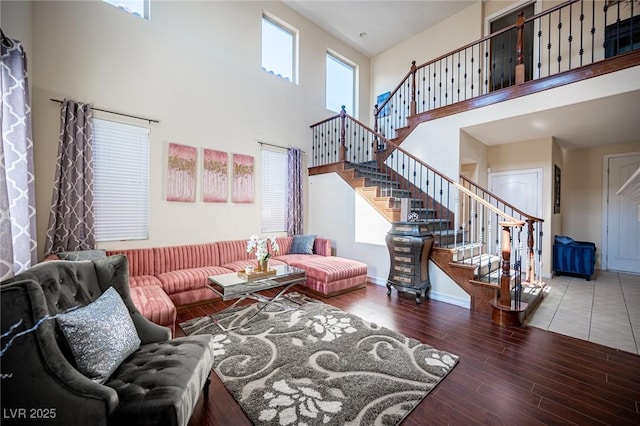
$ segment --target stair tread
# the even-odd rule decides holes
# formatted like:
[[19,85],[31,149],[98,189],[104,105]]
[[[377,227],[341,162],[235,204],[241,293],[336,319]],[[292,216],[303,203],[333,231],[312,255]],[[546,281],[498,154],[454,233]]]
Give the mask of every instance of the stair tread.
[[500,257],[487,253],[483,253],[483,254],[472,256],[474,257],[467,258],[462,261],[458,263],[477,264],[486,261],[488,258],[492,261],[500,261]]

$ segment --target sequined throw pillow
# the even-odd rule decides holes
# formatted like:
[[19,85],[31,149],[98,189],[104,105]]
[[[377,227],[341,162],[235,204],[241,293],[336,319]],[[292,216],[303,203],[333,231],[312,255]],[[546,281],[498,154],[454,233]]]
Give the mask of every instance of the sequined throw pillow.
[[79,371],[87,377],[98,383],[104,383],[109,377],[128,356],[139,348],[141,342],[129,313],[119,294],[114,288],[110,287],[97,300],[86,306],[61,315],[56,319],[69,345]]

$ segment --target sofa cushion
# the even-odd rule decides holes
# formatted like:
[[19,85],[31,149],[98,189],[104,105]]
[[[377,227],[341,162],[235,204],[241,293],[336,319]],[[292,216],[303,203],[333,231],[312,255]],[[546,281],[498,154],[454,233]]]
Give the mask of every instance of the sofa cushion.
[[294,235],[292,244],[288,254],[313,254],[313,250],[316,237],[316,235]]
[[155,276],[156,274],[154,263],[154,249],[150,248],[143,248],[141,249],[109,250],[107,250],[107,255],[110,256],[117,254],[122,254],[126,256],[128,260],[129,270],[129,278],[143,275],[150,276]]
[[229,241],[222,241],[215,243],[217,244],[220,256],[220,265],[223,265],[240,260],[256,260],[255,254],[247,252],[247,246],[248,240],[231,240]]
[[319,255],[313,254],[309,255],[301,254],[285,254],[287,255],[282,255],[274,257],[273,260],[277,260],[285,263],[289,265],[296,266],[293,264],[299,263],[303,263],[315,259],[320,259],[326,257]]
[[197,336],[181,337],[163,342],[144,345],[123,363],[119,367],[105,384],[117,392],[120,402],[110,418],[110,424],[145,425],[167,424],[170,419],[177,419],[177,425],[186,425],[197,401],[203,386],[210,374],[213,362],[214,344],[212,335],[195,335]]
[[166,272],[220,265],[219,249],[217,243],[206,243],[204,244],[185,245],[161,247],[154,248],[155,268],[156,276]]
[[97,383],[104,383],[120,364],[125,359],[139,348],[141,342],[127,308],[119,294],[113,287],[109,287],[98,299],[84,307],[59,315],[56,319],[72,352],[77,367],[80,372]]
[[329,256],[327,257],[322,256],[298,262],[293,262],[291,266],[297,267],[306,271],[307,277],[320,281],[328,283],[339,280],[367,274],[367,265],[361,262],[349,259]]
[[173,336],[175,334],[175,324],[177,313],[176,307],[167,294],[162,289],[159,285],[148,285],[130,288],[130,296],[135,305],[145,318],[159,325],[165,326],[170,328]]
[[140,275],[136,276],[129,276],[129,283],[131,288],[143,286],[155,286],[153,285],[161,286],[161,282],[157,277],[149,275]]
[[186,291],[205,288],[209,282],[208,277],[214,275],[218,275],[233,272],[232,270],[219,266],[208,266],[210,267],[194,268],[163,273],[158,276],[164,291],[170,296],[173,294]]

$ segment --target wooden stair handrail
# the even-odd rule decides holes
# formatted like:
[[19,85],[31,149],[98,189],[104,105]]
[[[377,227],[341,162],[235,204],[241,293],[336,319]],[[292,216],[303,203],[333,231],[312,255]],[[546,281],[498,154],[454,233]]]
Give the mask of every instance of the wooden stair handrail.
[[310,125],[310,128],[312,128],[330,121],[341,117],[341,114],[337,114],[335,115],[330,117],[313,124]]
[[504,222],[499,222],[506,224],[511,224],[507,226],[510,226],[524,226],[525,222],[517,219],[509,215],[502,211],[474,193],[463,186],[456,182],[453,182],[453,186],[471,198],[478,202],[482,205],[500,216],[507,220]]
[[528,218],[530,220],[536,222],[544,222],[544,219],[536,217],[526,213],[514,206],[513,206],[503,199],[491,193],[492,192],[474,182],[463,176],[461,176],[461,179],[476,187],[486,193],[489,194],[498,201],[507,206],[521,215]]
[[[448,182],[457,189],[506,220],[506,221],[515,224],[512,226],[524,226],[525,222],[515,218],[502,211],[474,193],[434,168],[428,165],[410,153],[406,151],[380,134],[347,113],[342,113],[310,126],[314,127],[318,125],[334,119],[343,117],[352,121],[373,134],[395,150],[401,152],[414,161],[432,172]],[[525,213],[500,198],[495,196],[485,189],[463,177],[463,179],[487,193],[506,206],[532,221],[537,221],[542,222],[543,220]]]

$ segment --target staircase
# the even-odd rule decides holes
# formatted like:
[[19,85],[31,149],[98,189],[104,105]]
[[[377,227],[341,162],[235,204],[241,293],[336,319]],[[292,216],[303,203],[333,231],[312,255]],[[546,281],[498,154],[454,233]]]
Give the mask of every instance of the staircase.
[[[342,111],[337,115],[312,125],[312,165],[308,175],[336,172],[390,222],[400,221],[409,212],[417,214],[417,220],[428,222],[435,239],[430,259],[470,296],[472,310],[490,313],[494,322],[501,324],[520,324],[543,296],[544,285],[541,281],[542,219],[525,213],[464,177],[452,179],[429,167],[424,159],[419,159],[401,148],[402,141],[420,124],[426,121],[534,93],[640,64],[640,49],[628,52],[614,49],[623,40],[614,38],[603,43],[593,35],[607,33],[611,26],[634,21],[640,12],[640,8],[623,8],[616,2],[600,7],[578,0],[568,0],[527,19],[520,15],[515,24],[422,65],[413,62],[409,71],[383,104],[374,106],[373,129]],[[492,49],[510,49],[499,52],[513,73],[493,68],[489,55]],[[537,65],[526,79],[524,52],[537,48]],[[526,28],[535,29],[536,39],[533,46],[524,46]],[[504,38],[513,36],[517,43],[504,44]]]
[[[379,169],[377,161],[371,160],[358,163],[345,162],[334,170],[385,217],[391,222],[401,221],[402,215],[402,203],[408,211],[417,215],[416,221],[428,223],[435,239],[432,251],[431,260],[437,265],[471,296],[471,310],[492,314],[492,304],[497,300],[500,291],[501,267],[500,255],[488,253],[486,244],[469,241],[469,233],[454,229],[454,214],[448,210],[444,217],[439,216],[440,209],[428,207],[434,204],[434,199],[424,194],[416,198],[406,183],[393,178]],[[528,307],[519,314],[521,323],[542,299],[544,285],[540,283],[533,285],[524,284],[521,296],[521,302]],[[509,269],[509,287],[511,292],[515,294],[516,280],[516,271]]]

